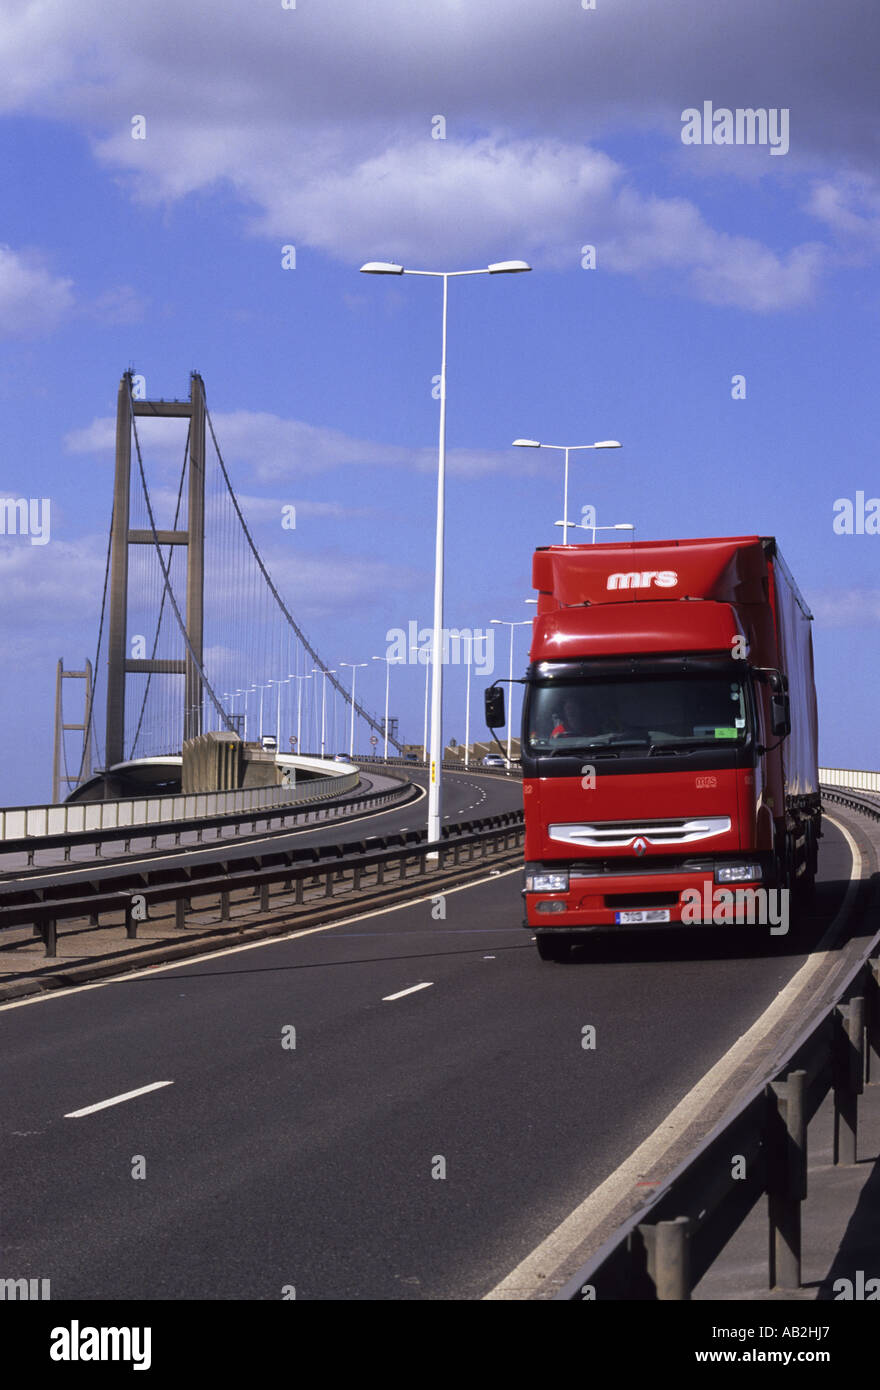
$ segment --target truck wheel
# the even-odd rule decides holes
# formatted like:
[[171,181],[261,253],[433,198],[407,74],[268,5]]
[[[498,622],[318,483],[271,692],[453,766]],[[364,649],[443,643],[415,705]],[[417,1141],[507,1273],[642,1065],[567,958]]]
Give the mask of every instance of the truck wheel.
[[568,939],[556,939],[545,936],[536,936],[536,943],[539,956],[542,961],[551,961],[561,963],[566,962],[570,959],[571,944]]
[[803,873],[796,879],[793,897],[796,907],[801,910],[808,910],[814,896],[816,873],[814,861],[813,847],[809,843],[809,836],[805,858],[805,868]]

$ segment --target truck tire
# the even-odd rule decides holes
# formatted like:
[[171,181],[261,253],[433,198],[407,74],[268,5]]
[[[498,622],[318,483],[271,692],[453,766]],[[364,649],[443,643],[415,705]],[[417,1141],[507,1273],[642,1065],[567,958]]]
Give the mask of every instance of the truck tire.
[[539,956],[542,961],[550,961],[560,963],[567,962],[570,958],[571,944],[567,937],[557,939],[546,935],[536,936],[536,943]]
[[806,830],[804,861],[804,872],[797,878],[793,895],[793,900],[797,908],[808,911],[814,895],[817,863],[816,843],[811,824]]

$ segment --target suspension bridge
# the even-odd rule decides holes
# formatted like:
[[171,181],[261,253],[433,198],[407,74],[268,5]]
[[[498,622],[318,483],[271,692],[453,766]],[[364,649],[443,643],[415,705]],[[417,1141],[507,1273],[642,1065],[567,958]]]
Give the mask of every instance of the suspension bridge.
[[[53,798],[59,801],[61,788],[74,795],[111,796],[118,790],[120,769],[179,756],[184,745],[204,734],[225,731],[251,743],[274,738],[278,752],[328,757],[349,746],[365,728],[388,750],[401,751],[394,724],[372,714],[355,698],[356,678],[350,689],[310,642],[271,575],[249,527],[222,454],[200,374],[192,372],[189,401],[140,398],[132,369],[121,378],[117,399],[115,477],[96,650],[82,671],[68,671],[58,662]],[[179,419],[186,424],[179,471],[174,487],[148,480],[148,447],[137,424],[144,419]],[[80,678],[86,684],[81,719],[64,722],[64,678]],[[68,734],[82,735],[77,757],[70,756]]]

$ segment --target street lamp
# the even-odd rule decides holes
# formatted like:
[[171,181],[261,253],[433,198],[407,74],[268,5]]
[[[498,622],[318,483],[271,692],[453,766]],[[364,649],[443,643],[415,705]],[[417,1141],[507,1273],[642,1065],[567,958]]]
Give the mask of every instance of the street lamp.
[[[592,544],[596,544],[596,533],[598,530],[635,531],[635,525],[628,523],[622,523],[606,526],[589,525],[584,523],[567,523],[568,529],[584,529],[592,532]],[[554,525],[566,527],[565,521],[556,521]],[[564,543],[567,543],[564,538]]]
[[385,662],[386,666],[385,699],[384,738],[384,758],[387,763],[388,756],[389,703],[390,665],[394,664],[390,658],[374,656],[371,659]]
[[579,446],[562,446],[547,444],[535,440],[523,439],[513,441],[514,446],[536,448],[545,448],[563,451],[565,455],[564,486],[564,529],[563,544],[567,544],[568,510],[568,496],[569,458],[570,452],[586,449],[596,449],[619,448],[623,446],[617,441],[609,440],[596,442],[592,444]]
[[264,690],[269,688],[271,681],[266,685],[261,684],[259,687],[260,692],[259,713],[259,737],[262,741],[263,733],[263,694]]
[[[298,755],[302,753],[301,740],[301,723],[302,701],[302,686],[298,684],[297,717],[297,741],[296,746]],[[311,680],[311,674],[299,675],[291,674],[298,682]]]
[[323,670],[322,692],[321,725],[321,757],[324,758],[325,752],[325,720],[326,698],[326,676],[329,674],[335,674],[335,668],[332,670],[324,670],[321,668],[312,668],[312,674],[316,674]]
[[448,279],[468,275],[528,272],[532,268],[521,259],[493,263],[482,269],[454,272],[440,272],[406,269],[400,265],[382,262],[368,262],[361,267],[362,273],[399,275],[408,274],[441,278],[443,282],[442,313],[442,346],[441,357],[437,508],[436,515],[432,699],[427,839],[429,843],[439,841],[441,834],[442,720],[442,667],[441,650],[443,623],[446,409],[447,325]]
[[420,655],[424,653],[428,654],[428,659],[425,663],[426,668],[425,685],[424,714],[423,751],[423,757],[427,764],[428,757],[428,703],[429,675],[431,667],[430,654],[430,645],[426,645],[423,649],[411,644],[410,651],[417,651]]
[[[506,625],[510,627],[510,649],[509,678],[511,685],[513,678],[513,629],[520,625],[531,625],[532,619],[521,620],[514,622],[503,620],[492,619],[490,623],[498,625]],[[508,706],[507,753],[508,771],[511,761],[511,742],[512,728],[511,724],[512,714],[512,692],[508,691]]]
[[242,714],[236,712],[234,706],[234,701],[239,697],[245,695],[244,688],[233,692],[233,703],[231,712],[234,719],[234,725],[235,731],[239,733],[240,738],[243,732],[246,737],[246,730],[242,722]]
[[353,759],[354,735],[355,697],[356,670],[368,666],[367,662],[354,664],[340,661],[340,666],[350,666],[353,671],[352,693],[351,700],[350,746],[350,760]]
[[275,684],[277,688],[276,732],[276,749],[280,752],[282,747],[281,722],[281,689],[284,684],[288,684],[293,675],[289,675],[286,679],[270,680],[269,685]]
[[487,641],[489,634],[482,634],[479,638],[471,634],[465,639],[469,642],[466,681],[466,708],[464,770],[469,769],[470,706],[471,673],[474,643],[479,640]]
[[257,685],[253,685],[243,692],[245,696],[245,742],[247,742],[248,712],[249,695],[257,690]]

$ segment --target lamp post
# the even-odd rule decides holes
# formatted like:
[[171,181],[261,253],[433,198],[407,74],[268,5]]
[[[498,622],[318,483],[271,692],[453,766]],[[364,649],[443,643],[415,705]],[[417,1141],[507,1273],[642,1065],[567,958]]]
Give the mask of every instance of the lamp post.
[[263,691],[269,687],[262,684],[259,687],[260,694],[259,709],[259,737],[262,741],[263,733]]
[[324,758],[325,754],[325,722],[326,700],[326,676],[329,674],[335,674],[335,668],[331,670],[323,670],[323,668],[312,668],[312,674],[316,674],[323,671],[322,692],[321,723],[321,757]]
[[276,682],[274,678],[270,678],[267,683],[267,689],[271,689],[272,685],[276,684],[278,687],[277,712],[276,717],[276,747],[280,736],[280,681]]
[[428,703],[429,675],[431,668],[431,648],[427,644],[423,649],[411,644],[410,651],[417,651],[421,654],[426,653],[428,657],[425,663],[426,668],[425,687],[424,710],[423,756],[427,764],[428,756]]
[[356,670],[367,666],[368,662],[360,663],[349,663],[340,661],[340,666],[349,666],[353,671],[351,705],[350,742],[350,759],[353,759],[354,737],[355,695]]
[[[491,623],[498,625],[507,625],[510,629],[510,645],[509,678],[511,684],[513,679],[513,647],[514,627],[521,625],[531,625],[532,619],[521,620],[513,622],[503,620],[491,619]],[[508,691],[508,709],[507,752],[508,772],[511,760],[512,712],[512,692]]]
[[258,686],[254,685],[245,690],[245,740],[247,743],[248,711],[249,695],[256,692]]
[[383,661],[386,665],[385,698],[384,735],[384,758],[387,763],[388,756],[389,702],[390,665],[393,664],[390,658],[374,656],[370,659],[377,661]]
[[302,753],[301,740],[301,723],[302,701],[302,687],[299,682],[311,680],[311,674],[293,676],[298,681],[297,719],[297,741],[296,746],[298,755]]
[[518,439],[512,442],[516,447],[546,448],[564,452],[565,456],[564,481],[564,520],[562,524],[565,528],[563,538],[563,544],[567,544],[568,509],[569,456],[571,452],[587,449],[597,449],[618,448],[622,447],[618,441],[608,440],[580,446],[563,446],[547,444],[535,440],[525,439]]
[[527,272],[532,268],[525,262],[515,260],[495,263],[481,269],[453,272],[441,272],[406,269],[402,266],[383,262],[368,262],[361,267],[362,273],[399,275],[408,274],[441,278],[443,282],[442,311],[442,346],[441,355],[437,509],[436,514],[432,698],[427,840],[430,844],[440,840],[441,826],[442,716],[442,669],[441,650],[443,622],[446,412],[447,323],[448,279],[469,275]]
[[[582,523],[567,523],[567,529],[584,529],[592,532],[592,544],[596,544],[596,533],[598,530],[635,531],[635,525],[628,523],[622,523],[606,526],[602,526],[590,525]],[[556,521],[554,525],[566,527],[565,521]],[[564,543],[567,543],[564,537]]]
[[470,706],[470,693],[473,650],[474,643],[479,640],[487,641],[487,634],[483,634],[480,638],[476,638],[471,633],[466,640],[469,642],[466,681],[466,708],[465,731],[465,743],[464,766],[466,771],[469,767]]
[[[235,722],[235,728],[241,738],[243,733],[246,740],[246,726],[241,720],[241,713],[238,713]],[[245,691],[242,689],[234,692],[234,698],[245,695]],[[234,699],[233,702],[233,714],[236,714],[234,707]]]
[[275,684],[277,688],[276,732],[276,747],[279,752],[282,744],[281,727],[281,690],[283,685],[288,684],[292,676],[289,675],[286,679],[270,680],[269,685]]

